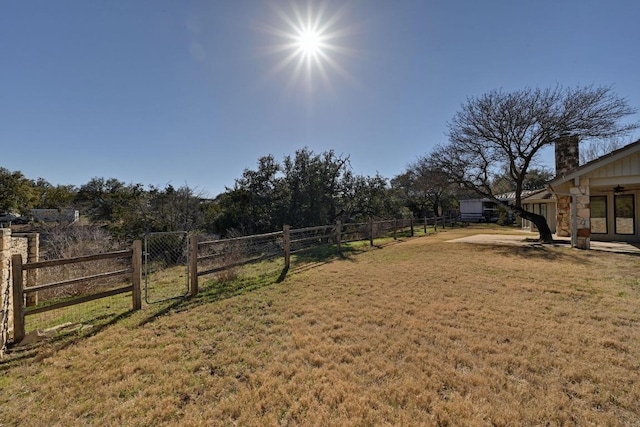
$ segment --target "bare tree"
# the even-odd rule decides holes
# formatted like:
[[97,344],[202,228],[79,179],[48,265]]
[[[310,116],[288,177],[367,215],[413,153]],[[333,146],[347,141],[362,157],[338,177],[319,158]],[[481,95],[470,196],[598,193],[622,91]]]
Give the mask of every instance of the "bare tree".
[[524,181],[530,168],[534,167],[542,148],[552,144],[561,136],[569,134],[577,136],[583,140],[610,138],[626,134],[639,127],[639,123],[621,124],[619,119],[636,113],[636,109],[629,107],[626,100],[615,95],[610,87],[595,87],[591,86],[571,88],[556,87],[547,89],[531,88],[512,92],[492,91],[477,98],[469,98],[449,123],[449,143],[438,148],[437,162],[453,181],[503,205],[495,196],[491,185],[496,175],[507,171],[515,186],[515,202],[507,207],[524,218],[534,223],[540,232],[540,241],[552,242],[552,234],[544,217],[522,209],[521,199]]
[[580,147],[580,165],[585,164],[600,157],[618,149],[626,145],[621,138],[614,138],[607,140],[598,140],[588,141]]
[[430,206],[436,216],[440,215],[445,206],[451,192],[451,184],[447,175],[441,170],[436,162],[432,153],[421,157],[409,165],[404,173],[395,177],[392,181],[392,187],[400,191],[405,200],[405,205],[415,213],[425,216],[428,207]]

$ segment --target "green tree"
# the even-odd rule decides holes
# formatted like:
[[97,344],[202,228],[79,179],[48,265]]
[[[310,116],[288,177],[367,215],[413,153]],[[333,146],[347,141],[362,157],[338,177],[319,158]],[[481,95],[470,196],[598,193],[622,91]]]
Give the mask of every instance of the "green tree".
[[342,222],[349,222],[353,221],[360,222],[365,221],[369,218],[395,218],[401,216],[402,206],[402,202],[401,198],[395,197],[394,192],[388,185],[387,180],[379,174],[372,177],[360,175],[354,175],[349,172],[344,177],[339,206]]
[[441,215],[445,208],[449,207],[452,197],[453,188],[447,174],[440,169],[432,154],[419,157],[415,162],[409,165],[404,173],[395,177],[392,181],[392,187],[396,188],[404,197],[405,206],[411,210],[415,215],[426,217],[429,207],[435,215]]
[[34,182],[26,177],[19,171],[12,172],[5,168],[0,168],[0,213],[4,212],[25,214],[37,204],[37,193]]
[[298,227],[329,224],[334,222],[339,211],[338,202],[345,175],[350,169],[349,157],[337,156],[333,150],[318,154],[305,148],[295,152],[295,157],[287,156],[284,161],[284,176],[289,192],[289,212],[287,220],[290,225]]
[[215,216],[213,228],[223,234],[232,229],[245,233],[261,233],[281,229],[284,224],[299,227],[332,224],[338,219],[348,221],[369,216],[387,217],[397,215],[400,209],[384,178],[378,175],[371,177],[353,176],[348,157],[338,155],[332,150],[318,154],[306,148],[296,151],[295,156],[286,156],[281,165],[271,155],[259,158],[257,170],[245,170],[241,178],[237,179],[233,189],[228,189],[216,199],[215,209],[208,208]]
[[281,174],[282,167],[271,154],[260,158],[258,162],[258,168],[254,170],[246,169],[243,173],[241,178],[237,179],[233,189],[229,189],[218,197],[217,203],[220,207],[219,213],[215,220],[216,228],[223,233],[233,229],[245,234],[268,232],[282,227],[288,213],[288,188]]
[[72,185],[60,185],[54,186],[42,178],[38,178],[35,184],[35,189],[38,195],[38,200],[36,208],[47,209],[59,209],[70,208],[72,205],[77,193],[77,189]]
[[106,179],[101,177],[94,177],[88,182],[80,187],[76,195],[75,202],[82,210],[87,215],[94,221],[105,221],[115,223],[121,220],[127,211],[136,207],[136,198],[139,197],[142,190],[142,184],[127,184],[115,178]]

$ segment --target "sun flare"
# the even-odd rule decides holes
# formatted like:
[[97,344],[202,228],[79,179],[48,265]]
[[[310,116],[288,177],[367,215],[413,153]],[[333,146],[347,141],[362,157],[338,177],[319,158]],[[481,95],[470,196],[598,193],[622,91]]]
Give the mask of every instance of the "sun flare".
[[269,75],[275,75],[288,70],[292,73],[288,85],[291,89],[302,81],[308,89],[312,89],[318,80],[323,81],[326,86],[331,87],[332,74],[337,74],[343,77],[349,77],[344,67],[345,56],[352,54],[353,50],[344,46],[348,36],[352,34],[352,29],[344,24],[347,9],[343,6],[333,10],[326,3],[316,3],[318,8],[312,9],[310,2],[306,3],[306,9],[303,3],[291,3],[291,8],[286,10],[274,5],[272,7],[279,22],[264,27],[265,32],[274,37],[275,43],[265,49],[266,53],[276,58],[275,65]]
[[323,39],[322,34],[317,31],[313,29],[304,29],[298,33],[297,42],[298,49],[301,54],[306,57],[311,57],[315,58],[322,53],[323,46],[322,39]]

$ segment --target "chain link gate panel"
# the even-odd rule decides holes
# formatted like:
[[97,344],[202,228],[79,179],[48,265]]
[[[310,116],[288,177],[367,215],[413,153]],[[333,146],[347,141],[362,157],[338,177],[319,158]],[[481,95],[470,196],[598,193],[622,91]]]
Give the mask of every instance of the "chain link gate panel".
[[159,232],[155,233],[146,233],[144,243],[144,251],[145,299],[146,303],[155,303],[175,298],[186,296],[189,292],[189,240],[187,232]]

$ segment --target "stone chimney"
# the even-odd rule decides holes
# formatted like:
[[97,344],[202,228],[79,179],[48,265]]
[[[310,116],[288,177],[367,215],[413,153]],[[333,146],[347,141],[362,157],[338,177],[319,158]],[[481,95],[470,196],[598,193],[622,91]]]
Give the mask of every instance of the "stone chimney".
[[577,135],[563,134],[555,142],[556,178],[564,176],[578,168],[579,164],[579,139]]

